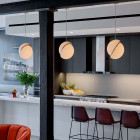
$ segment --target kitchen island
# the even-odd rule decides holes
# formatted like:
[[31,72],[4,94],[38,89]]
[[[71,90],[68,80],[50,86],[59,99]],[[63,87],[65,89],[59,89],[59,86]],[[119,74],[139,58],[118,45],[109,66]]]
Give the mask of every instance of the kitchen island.
[[[30,127],[32,132],[32,139],[30,140],[39,140],[40,130],[40,98],[32,97],[25,99],[27,98],[12,98],[8,96],[0,96],[0,124],[10,123],[17,124],[22,124]],[[140,113],[140,106],[138,105],[132,105],[113,103],[103,103],[91,102],[75,100],[58,99],[54,99],[54,138],[57,140],[68,140],[70,127],[71,119],[71,106],[84,106],[87,110],[89,116],[93,118],[95,115],[95,109],[96,107],[107,108],[111,109],[112,112],[115,119],[115,120],[119,120],[120,118],[120,111],[124,109],[125,110],[134,110]],[[130,136],[130,140],[139,140],[140,137],[139,130],[132,130],[129,132]],[[79,133],[79,123],[75,123],[73,126],[72,133],[77,134],[75,133]],[[107,126],[105,130],[105,136],[111,136],[112,128]],[[93,135],[94,120],[93,122],[90,122],[89,131],[89,135]],[[115,138],[117,138],[119,134],[119,124],[116,124],[115,129]],[[84,124],[83,122],[82,127],[82,132],[85,133],[86,131],[87,124],[86,123]],[[102,136],[102,130],[101,126],[98,126],[100,136]],[[126,131],[124,128],[123,130],[123,134],[125,137],[126,133]],[[123,101],[127,99],[122,99]],[[115,100],[115,97],[114,99],[111,100]],[[135,102],[135,100],[132,101]]]
[[[71,118],[71,107],[72,105],[77,106],[83,106],[87,109],[88,115],[92,118],[96,117],[95,116],[95,109],[96,107],[103,108],[107,108],[111,109],[113,115],[115,120],[120,120],[120,116],[121,110],[138,111],[136,112],[140,113],[140,106],[138,105],[133,105],[110,103],[103,103],[91,102],[74,100],[56,99],[54,99],[54,133],[55,139],[62,140],[68,140],[70,128]],[[130,139],[131,140],[139,140],[140,138],[139,129],[135,130],[133,130],[129,131]],[[75,134],[79,133],[80,129],[78,128],[80,127],[79,123],[76,123],[73,125],[72,134]],[[110,126],[106,126],[105,132],[105,136],[109,137],[110,136],[111,138],[112,131],[112,127]],[[115,127],[115,133],[114,138],[117,139],[119,135],[119,124],[116,124]],[[89,133],[91,135],[93,135],[94,120],[93,122],[90,122]],[[86,129],[87,125],[88,124],[84,123],[82,125],[82,133],[86,133]],[[99,124],[98,126],[99,134],[100,138],[102,135],[102,128]],[[126,130],[127,129],[123,128],[123,132],[124,140],[126,140]],[[134,99],[133,103],[135,101]],[[125,98],[124,100],[126,100]]]

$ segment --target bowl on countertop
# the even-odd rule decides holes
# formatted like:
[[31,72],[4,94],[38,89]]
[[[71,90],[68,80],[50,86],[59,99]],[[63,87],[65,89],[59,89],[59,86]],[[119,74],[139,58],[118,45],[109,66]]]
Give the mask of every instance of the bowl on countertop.
[[66,95],[71,95],[73,91],[74,90],[63,90],[63,94]]
[[82,92],[83,93],[77,93],[72,91],[72,95],[75,96],[82,96],[86,93]]

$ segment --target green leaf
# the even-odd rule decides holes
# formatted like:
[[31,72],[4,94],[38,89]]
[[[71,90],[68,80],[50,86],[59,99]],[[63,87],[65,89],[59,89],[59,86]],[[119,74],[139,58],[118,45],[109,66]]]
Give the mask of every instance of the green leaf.
[[19,82],[20,81],[21,84],[24,85],[33,86],[33,85],[35,82],[37,75],[35,74],[29,74],[24,71],[24,72],[16,74],[16,78]]

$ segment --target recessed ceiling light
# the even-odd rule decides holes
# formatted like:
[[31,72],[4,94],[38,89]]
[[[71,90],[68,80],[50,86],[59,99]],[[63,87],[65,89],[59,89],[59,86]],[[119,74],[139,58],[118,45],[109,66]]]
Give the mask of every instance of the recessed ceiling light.
[[71,31],[70,34],[71,34],[75,33]]
[[120,29],[118,28],[115,30],[120,31]]

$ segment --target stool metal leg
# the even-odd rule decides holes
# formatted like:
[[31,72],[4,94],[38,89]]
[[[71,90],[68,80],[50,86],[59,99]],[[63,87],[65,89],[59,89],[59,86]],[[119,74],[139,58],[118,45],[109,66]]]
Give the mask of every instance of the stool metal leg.
[[122,127],[120,128],[121,132],[121,139],[123,140],[122,131]]
[[88,132],[89,126],[89,122],[88,120],[87,132],[87,140],[88,140]]
[[118,140],[120,140],[120,136],[121,130],[121,125],[120,123],[119,135]]
[[96,123],[97,122],[95,122],[93,135],[93,140],[94,140],[95,135]]
[[104,140],[104,125],[102,125],[103,131],[103,140]]
[[127,129],[127,140],[128,140],[128,127]]
[[[99,139],[98,134],[97,124],[95,120],[95,123],[93,135],[93,140],[96,139]],[[95,136],[95,128],[96,130],[97,136]],[[95,138],[95,137],[96,137],[97,138]]]
[[97,138],[100,138],[98,137],[98,133],[97,122],[96,124],[96,128],[97,134]]
[[114,136],[114,125],[113,123],[113,128],[112,139],[113,140]]
[[81,134],[81,121],[80,124],[80,139],[82,139]]
[[72,127],[73,119],[71,122],[70,132],[69,136],[69,140],[70,140]]

